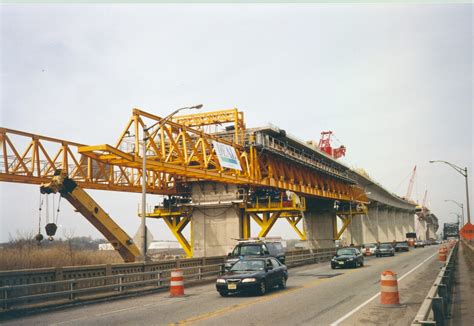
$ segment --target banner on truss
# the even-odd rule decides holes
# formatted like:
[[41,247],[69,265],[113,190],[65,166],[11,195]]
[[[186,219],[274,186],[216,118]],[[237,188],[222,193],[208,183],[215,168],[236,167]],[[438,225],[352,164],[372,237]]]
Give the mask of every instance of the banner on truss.
[[225,144],[215,141],[212,142],[212,143],[217,155],[219,162],[222,167],[238,170],[242,171],[241,165],[235,150],[235,148],[229,145]]

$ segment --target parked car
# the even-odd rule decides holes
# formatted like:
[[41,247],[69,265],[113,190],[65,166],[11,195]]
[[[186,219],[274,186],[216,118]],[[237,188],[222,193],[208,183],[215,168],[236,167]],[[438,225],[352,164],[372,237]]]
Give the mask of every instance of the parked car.
[[240,260],[232,266],[230,270],[216,280],[216,288],[220,295],[225,297],[231,293],[244,292],[256,292],[260,295],[264,295],[270,288],[277,286],[281,289],[285,289],[288,276],[287,267],[274,257],[260,258],[251,258],[247,257]]
[[362,252],[364,256],[370,256],[375,254],[376,246],[376,244],[371,243],[369,244],[364,244],[361,249]]
[[364,265],[364,258],[361,252],[356,248],[342,248],[337,250],[336,254],[331,260],[331,268],[334,269],[338,267],[344,268],[345,267],[353,267],[353,268]]
[[238,243],[231,253],[229,253],[227,258],[225,262],[225,268],[228,270],[237,262],[243,257],[276,257],[283,265],[285,262],[285,253],[281,241],[277,240],[252,239],[250,240],[243,240]]
[[405,251],[409,251],[409,247],[407,243],[405,242],[400,242],[395,245],[395,251],[398,252]]
[[423,240],[416,240],[414,243],[414,247],[416,248],[420,247],[424,248],[425,246],[425,244]]
[[375,252],[376,257],[387,256],[394,256],[395,254],[395,249],[392,244],[385,243],[379,245]]

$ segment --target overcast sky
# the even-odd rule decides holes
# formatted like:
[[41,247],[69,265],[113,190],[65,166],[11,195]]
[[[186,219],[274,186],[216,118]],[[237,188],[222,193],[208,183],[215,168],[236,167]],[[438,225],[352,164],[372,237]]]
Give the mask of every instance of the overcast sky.
[[[460,212],[455,205],[443,201],[449,199],[465,202],[464,179],[447,165],[427,163],[432,159],[448,160],[473,172],[472,5],[356,4],[259,4],[120,5],[1,5],[1,126],[93,145],[115,142],[135,107],[163,116],[182,106],[203,103],[206,110],[236,107],[245,112],[246,126],[260,126],[271,122],[302,140],[319,139],[321,130],[332,130],[348,150],[344,162],[351,166],[364,168],[372,178],[399,195],[405,195],[411,170],[418,164],[418,175],[413,197],[421,201],[424,191],[428,188],[428,205],[443,223],[457,219],[451,212]],[[7,241],[10,234],[36,232],[38,223],[39,186],[3,183],[0,187],[1,203],[1,224],[0,241]],[[115,192],[88,191],[128,233],[134,234],[138,227],[137,206],[141,195]],[[99,237],[99,233],[67,203],[62,202],[58,234],[69,233]],[[150,228],[156,239],[174,239],[162,221],[151,221]],[[270,234],[296,238],[290,226],[281,221]],[[471,195],[474,190],[471,177]]]

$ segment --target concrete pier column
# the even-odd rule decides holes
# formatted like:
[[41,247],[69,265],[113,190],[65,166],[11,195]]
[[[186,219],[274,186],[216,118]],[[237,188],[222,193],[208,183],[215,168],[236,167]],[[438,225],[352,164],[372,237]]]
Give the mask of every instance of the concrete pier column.
[[389,209],[388,212],[388,242],[393,242],[391,241],[396,240],[396,225],[395,227],[396,221],[396,210],[394,209]]
[[349,224],[348,228],[346,229],[348,242],[353,244],[356,245],[360,245],[364,243],[363,224],[362,220],[363,216],[358,214],[359,215],[353,215],[351,224]]
[[241,235],[242,221],[241,212],[232,202],[238,199],[237,188],[235,185],[229,185],[212,182],[202,182],[193,184],[192,191],[193,202],[197,205],[193,208],[191,227],[191,239],[189,239],[193,249],[193,257],[199,257],[208,256],[225,255],[232,250],[237,242],[235,239],[239,239]]
[[306,201],[307,207],[305,214],[305,219],[304,219],[307,237],[308,241],[307,241],[309,249],[326,248],[335,247],[334,238],[334,221],[336,217],[334,209],[334,201],[311,199],[309,197]]
[[388,227],[389,227],[388,223],[389,215],[388,210],[387,208],[383,206],[379,206],[378,209],[378,233],[379,237],[378,241],[383,242],[389,242],[389,234]]
[[427,226],[426,228],[426,223],[424,220],[420,220],[418,216],[417,218],[416,216],[415,229],[420,240],[426,240],[426,232]]
[[403,230],[404,220],[404,211],[396,209],[394,213],[395,230],[396,238],[394,238],[398,241],[403,241],[406,239],[405,234]]
[[369,206],[368,213],[367,215],[363,215],[362,218],[362,223],[364,239],[364,243],[375,243],[377,242],[379,238],[378,231],[379,227],[378,226],[378,207],[376,206],[373,207]]

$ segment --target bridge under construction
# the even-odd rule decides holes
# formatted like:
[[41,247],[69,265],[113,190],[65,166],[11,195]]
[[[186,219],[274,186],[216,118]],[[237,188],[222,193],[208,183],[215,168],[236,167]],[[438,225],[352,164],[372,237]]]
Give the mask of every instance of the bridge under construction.
[[[224,255],[235,245],[235,239],[248,239],[251,235],[251,220],[259,227],[258,236],[266,237],[278,219],[284,219],[309,249],[334,246],[334,241],[344,236],[355,244],[379,241],[405,240],[405,234],[418,229],[421,238],[433,237],[437,229],[437,218],[424,207],[419,211],[415,226],[415,203],[392,194],[365,174],[351,169],[336,159],[345,153],[345,147],[332,149],[329,142],[330,132],[324,133],[319,145],[314,142],[303,142],[274,126],[246,128],[243,112],[235,108],[211,112],[183,115],[172,115],[162,118],[135,108],[114,144],[88,145],[6,128],[0,128],[0,181],[41,185],[42,194],[60,193],[105,236],[126,261],[135,261],[142,253],[133,240],[100,206],[84,189],[142,193],[143,187],[147,194],[164,195],[164,199],[154,203],[151,209],[145,205],[140,215],[163,220],[189,257]],[[188,226],[190,235],[187,239],[183,232]]]

